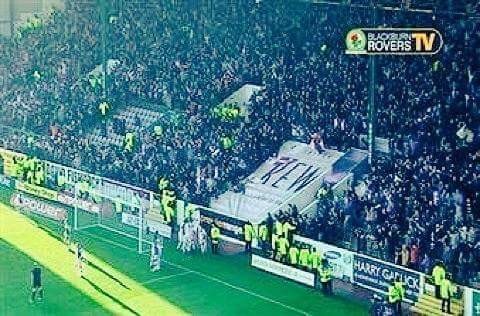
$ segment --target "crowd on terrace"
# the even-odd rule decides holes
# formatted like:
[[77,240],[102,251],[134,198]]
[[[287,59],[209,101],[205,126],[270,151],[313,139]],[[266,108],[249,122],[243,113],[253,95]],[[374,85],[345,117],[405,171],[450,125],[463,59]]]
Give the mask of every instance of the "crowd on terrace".
[[[311,237],[349,246],[415,269],[427,270],[435,260],[443,260],[459,281],[470,281],[480,269],[480,239],[478,235],[478,220],[480,204],[480,58],[480,28],[478,19],[441,14],[377,10],[375,20],[372,8],[269,1],[207,2],[185,2],[146,0],[140,5],[135,1],[124,1],[122,7],[107,7],[107,16],[92,2],[67,0],[65,10],[56,9],[41,17],[41,23],[0,41],[0,59],[2,146],[157,191],[159,177],[167,177],[180,199],[202,204],[230,188],[241,190],[239,183],[269,157],[275,155],[282,143],[293,138],[308,143],[314,133],[322,146],[342,150],[362,146],[361,135],[367,134],[369,89],[374,89],[376,108],[376,135],[390,140],[390,153],[376,156],[370,173],[366,175],[362,192],[351,190],[342,198],[324,198],[318,202],[317,216],[312,219],[298,215],[298,211],[280,215],[297,222],[298,230]],[[348,30],[359,25],[435,27],[443,34],[445,45],[436,56],[397,57],[385,56],[376,58],[375,83],[370,82],[368,57],[345,55],[344,38]],[[104,101],[109,102],[112,111],[121,112],[127,105],[146,106],[154,110],[156,104],[180,113],[181,124],[163,121],[161,138],[152,133],[136,137],[133,151],[108,143],[96,143],[86,136],[110,117],[101,115],[97,107]],[[214,115],[212,108],[247,82],[266,87],[253,97],[247,113],[225,119]],[[103,58],[120,61],[106,79],[106,89],[90,84],[88,73],[103,62]]]

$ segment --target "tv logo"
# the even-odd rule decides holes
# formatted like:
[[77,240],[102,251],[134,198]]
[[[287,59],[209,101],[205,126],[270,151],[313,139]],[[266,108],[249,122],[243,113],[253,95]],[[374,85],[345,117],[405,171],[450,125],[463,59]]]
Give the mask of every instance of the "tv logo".
[[430,28],[362,28],[349,31],[346,37],[346,54],[362,54],[373,55],[377,54],[388,55],[433,55],[439,52],[443,45],[443,39],[440,33],[436,29]]
[[432,51],[434,42],[437,34],[434,32],[427,33],[425,32],[421,32],[423,33],[417,32],[419,33],[414,33],[413,32],[412,37],[415,41],[416,50],[419,51],[424,51],[429,52],[427,51]]

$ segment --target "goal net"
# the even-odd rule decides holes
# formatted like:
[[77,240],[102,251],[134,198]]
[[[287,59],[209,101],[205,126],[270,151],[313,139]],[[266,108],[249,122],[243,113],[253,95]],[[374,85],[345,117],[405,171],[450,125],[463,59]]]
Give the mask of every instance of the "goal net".
[[73,221],[72,226],[75,231],[85,232],[89,234],[94,234],[101,238],[108,239],[117,243],[122,243],[131,248],[135,247],[138,252],[142,253],[149,250],[155,231],[157,231],[148,220],[156,203],[152,203],[148,196],[138,194],[129,197],[121,196],[114,197],[108,196],[94,189],[86,191],[81,191],[75,188],[75,202],[73,208]]

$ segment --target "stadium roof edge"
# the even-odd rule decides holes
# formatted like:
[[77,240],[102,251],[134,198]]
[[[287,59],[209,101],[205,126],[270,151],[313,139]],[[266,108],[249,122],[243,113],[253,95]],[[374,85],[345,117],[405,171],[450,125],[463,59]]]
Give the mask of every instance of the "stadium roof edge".
[[307,3],[328,5],[349,6],[355,8],[372,9],[374,8],[387,11],[400,11],[421,13],[430,14],[448,14],[467,17],[468,18],[476,19],[480,18],[480,13],[468,14],[470,13],[463,12],[444,10],[437,10],[414,8],[404,8],[400,7],[388,6],[376,5],[378,6],[371,5],[357,4],[347,3],[340,1],[336,2],[332,1],[316,0],[295,0],[297,1]]

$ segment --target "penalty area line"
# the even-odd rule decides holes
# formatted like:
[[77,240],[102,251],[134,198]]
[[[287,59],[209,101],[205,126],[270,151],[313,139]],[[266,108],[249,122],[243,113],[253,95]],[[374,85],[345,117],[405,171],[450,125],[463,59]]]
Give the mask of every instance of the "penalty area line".
[[[236,290],[247,294],[263,300],[281,306],[286,309],[290,310],[302,315],[311,315],[304,311],[294,307],[285,304],[257,293],[251,291],[234,285],[222,280],[217,278],[195,270],[193,270],[182,265],[176,264],[162,259],[162,261],[174,267],[184,270],[183,274],[188,274],[184,272],[187,272],[195,274],[207,279],[218,283]],[[137,249],[132,248],[99,236],[96,236],[88,232],[84,231],[81,234],[85,234],[91,237],[127,250],[137,253]],[[178,274],[170,275],[171,277],[176,276],[183,273]]]
[[150,279],[150,280],[142,282],[140,283],[144,285],[154,283],[158,281],[165,280],[172,278],[189,274],[190,274],[194,273],[190,271],[186,271],[178,273],[177,273],[164,276]]

